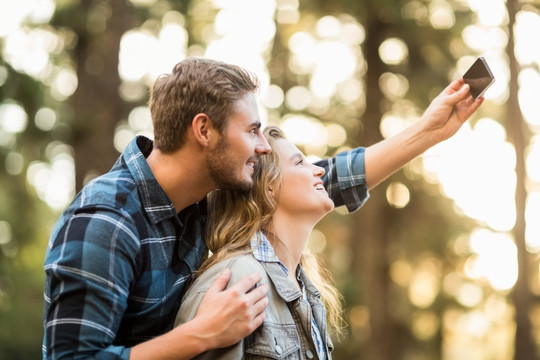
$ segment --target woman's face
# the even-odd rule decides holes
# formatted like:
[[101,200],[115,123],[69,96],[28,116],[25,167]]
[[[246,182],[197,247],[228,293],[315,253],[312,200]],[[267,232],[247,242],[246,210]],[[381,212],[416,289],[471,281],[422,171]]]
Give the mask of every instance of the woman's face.
[[277,206],[276,211],[280,211],[290,213],[294,216],[309,216],[313,215],[317,221],[334,208],[333,202],[329,197],[323,185],[321,178],[324,174],[324,169],[314,165],[307,161],[297,147],[287,140],[283,139],[279,139],[276,143],[278,148],[273,151],[279,151],[282,180],[277,200]]

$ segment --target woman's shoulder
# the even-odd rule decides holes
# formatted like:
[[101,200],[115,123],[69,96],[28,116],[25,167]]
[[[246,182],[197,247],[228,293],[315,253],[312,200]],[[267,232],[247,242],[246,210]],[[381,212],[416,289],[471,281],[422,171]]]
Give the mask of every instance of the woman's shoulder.
[[247,253],[228,258],[216,263],[199,275],[191,287],[197,289],[198,292],[205,292],[212,284],[215,280],[225,269],[229,269],[231,273],[231,277],[227,286],[228,288],[245,277],[255,272],[258,272],[265,276],[265,271],[259,261],[255,259],[252,253]]

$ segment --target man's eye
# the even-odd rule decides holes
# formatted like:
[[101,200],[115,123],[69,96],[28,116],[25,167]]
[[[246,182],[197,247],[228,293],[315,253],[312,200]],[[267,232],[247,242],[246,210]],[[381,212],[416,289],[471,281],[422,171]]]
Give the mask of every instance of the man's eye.
[[300,160],[295,164],[298,165],[303,165],[304,161],[302,160],[304,159]]

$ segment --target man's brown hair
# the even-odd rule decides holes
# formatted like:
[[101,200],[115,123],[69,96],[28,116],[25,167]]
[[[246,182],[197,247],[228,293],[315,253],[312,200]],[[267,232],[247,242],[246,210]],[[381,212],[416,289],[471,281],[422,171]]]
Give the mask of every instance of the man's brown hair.
[[149,105],[153,124],[154,136],[154,146],[161,151],[167,153],[175,151],[184,144],[186,132],[196,114],[205,113],[211,120],[214,127],[222,134],[226,128],[228,120],[234,110],[235,103],[248,93],[257,91],[259,84],[255,75],[240,67],[222,62],[203,58],[188,58],[175,65],[171,74],[162,75],[157,79],[152,88]]

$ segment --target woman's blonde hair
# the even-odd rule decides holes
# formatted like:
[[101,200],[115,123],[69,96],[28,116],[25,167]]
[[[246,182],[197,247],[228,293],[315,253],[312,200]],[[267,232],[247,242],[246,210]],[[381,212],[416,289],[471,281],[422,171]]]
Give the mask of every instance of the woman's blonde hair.
[[[216,263],[235,256],[251,252],[250,241],[257,231],[269,229],[276,204],[275,197],[267,190],[272,186],[274,194],[278,194],[281,182],[280,157],[277,141],[281,139],[286,140],[285,136],[279,128],[271,126],[265,129],[263,133],[272,149],[271,153],[260,157],[255,167],[253,177],[253,188],[248,192],[229,190],[214,190],[208,197],[208,210],[209,216],[206,235],[206,241],[209,249],[213,254],[201,265],[200,272],[204,271]],[[300,264],[307,275],[321,293],[321,298],[327,310],[327,322],[339,334],[343,327],[341,295],[334,285],[331,275],[319,262],[318,258],[305,247],[301,258]]]

